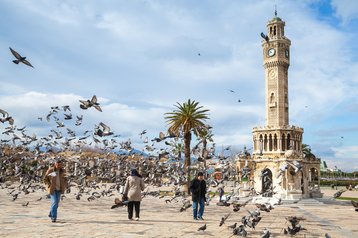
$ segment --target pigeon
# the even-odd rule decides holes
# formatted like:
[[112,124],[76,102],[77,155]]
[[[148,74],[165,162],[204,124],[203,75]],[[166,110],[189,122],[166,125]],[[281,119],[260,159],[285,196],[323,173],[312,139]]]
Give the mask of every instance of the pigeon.
[[233,228],[233,235],[237,235],[239,236],[246,237],[247,235],[247,231],[243,228],[245,228],[244,225],[240,225],[240,226],[235,228],[234,230]]
[[147,130],[143,130],[143,131],[139,133],[140,138],[142,138],[143,135],[147,133]]
[[269,37],[262,32],[260,33],[262,34],[260,34],[262,38],[266,40],[267,43],[269,41]]
[[198,230],[199,231],[205,231],[207,227],[205,222],[204,226],[199,227]]
[[29,61],[26,60],[26,57],[23,57],[17,52],[10,47],[9,48],[10,50],[13,55],[15,56],[16,60],[13,60],[13,63],[17,64],[21,63],[20,62],[33,68],[34,68]]
[[191,207],[193,205],[189,202],[191,201],[185,201],[183,205],[180,209],[180,212],[182,212]]
[[355,208],[355,212],[356,210],[358,213],[358,202],[357,202],[353,200],[351,200],[351,202],[353,206]]
[[13,125],[14,123],[14,119],[10,116],[9,116],[8,112],[5,111],[1,109],[0,108],[0,112],[3,116],[3,118],[0,118],[0,122],[5,123],[6,121],[9,122],[10,125]]
[[219,226],[222,226],[230,215],[232,213],[228,213],[228,214],[221,218],[221,220]]
[[102,110],[98,102],[97,103],[97,99],[96,95],[93,95],[92,99],[90,100],[78,100],[81,102],[80,107],[80,108],[85,110],[93,106],[96,109],[101,112],[102,112]]
[[333,197],[336,198],[340,197],[346,190],[340,190],[334,194]]
[[99,137],[113,135],[113,132],[110,131],[110,127],[109,127],[103,123],[101,121],[99,125],[103,128],[102,129],[98,128],[95,132],[95,135],[101,136]]
[[270,232],[267,228],[264,228],[263,233],[261,237],[262,238],[270,238],[271,233]]
[[233,223],[235,224],[228,226],[228,229],[235,229],[237,225],[237,223]]

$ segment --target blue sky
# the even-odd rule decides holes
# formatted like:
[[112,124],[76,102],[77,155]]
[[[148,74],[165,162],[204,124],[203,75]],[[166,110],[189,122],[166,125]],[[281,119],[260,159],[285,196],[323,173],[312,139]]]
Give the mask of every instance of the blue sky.
[[[51,129],[56,129],[54,124],[39,121],[37,117],[46,116],[51,106],[71,105],[73,115],[84,115],[83,126],[78,130],[93,129],[94,125],[104,121],[123,140],[131,139],[138,147],[142,146],[138,133],[145,129],[149,138],[157,137],[160,131],[167,131],[164,114],[172,110],[177,102],[181,103],[190,98],[211,111],[208,123],[213,126],[214,139],[218,147],[231,145],[233,152],[241,151],[244,146],[252,147],[252,127],[265,125],[264,90],[264,74],[260,32],[265,32],[267,23],[274,15],[274,5],[277,4],[278,14],[286,23],[285,34],[291,41],[291,63],[289,71],[290,124],[304,128],[303,143],[310,145],[314,154],[326,161],[329,167],[336,166],[347,171],[358,170],[358,53],[357,43],[358,31],[358,0],[312,0],[294,1],[268,0],[238,1],[234,0],[210,1],[150,1],[146,0],[118,1],[55,1],[35,0],[31,1],[3,0],[0,4],[0,107],[14,117],[17,127],[27,126],[26,133],[35,134],[39,137],[47,135]],[[96,94],[104,112],[93,110],[82,111],[79,107],[79,99],[88,99]],[[13,64],[9,46],[25,56],[36,68]],[[0,129],[7,125],[1,124]]]

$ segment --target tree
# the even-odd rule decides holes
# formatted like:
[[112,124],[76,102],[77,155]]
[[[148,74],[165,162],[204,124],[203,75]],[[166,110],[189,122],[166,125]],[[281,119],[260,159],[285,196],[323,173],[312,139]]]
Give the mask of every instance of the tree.
[[208,141],[211,142],[213,142],[213,136],[211,128],[209,125],[207,125],[203,128],[201,128],[201,132],[198,136],[200,141],[203,145],[203,147],[201,157],[203,160],[205,170],[206,168],[206,161],[208,158],[208,154],[207,145]]
[[175,142],[170,144],[172,147],[171,152],[175,155],[176,155],[179,161],[181,161],[182,157],[182,152],[184,152],[184,147],[182,141],[180,141],[177,139],[179,138],[175,139]]
[[190,193],[189,189],[190,175],[190,167],[191,163],[190,152],[190,147],[192,132],[194,132],[196,136],[200,136],[207,132],[202,128],[206,128],[205,124],[205,120],[209,119],[207,112],[210,110],[206,109],[203,109],[203,106],[199,106],[199,102],[191,101],[189,98],[188,101],[181,104],[177,102],[175,110],[171,112],[165,113],[165,118],[168,125],[168,133],[176,135],[178,138],[181,134],[184,139],[184,158],[185,156],[184,165],[185,170],[186,168],[187,178],[187,185],[188,193]]
[[315,159],[316,157],[312,152],[310,146],[306,144],[302,144],[302,151],[304,155],[305,158],[308,159]]

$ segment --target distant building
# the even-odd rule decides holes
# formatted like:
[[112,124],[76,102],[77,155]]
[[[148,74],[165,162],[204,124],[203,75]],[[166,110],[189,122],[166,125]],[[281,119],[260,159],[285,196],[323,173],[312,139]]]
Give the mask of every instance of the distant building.
[[328,169],[327,165],[325,161],[321,160],[320,169],[321,172],[327,172],[328,170]]

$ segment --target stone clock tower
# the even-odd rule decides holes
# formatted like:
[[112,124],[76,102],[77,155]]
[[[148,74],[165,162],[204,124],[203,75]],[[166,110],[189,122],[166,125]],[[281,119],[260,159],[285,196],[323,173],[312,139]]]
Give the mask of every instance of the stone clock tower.
[[290,50],[291,42],[285,35],[285,22],[280,19],[275,11],[275,17],[267,23],[267,34],[261,33],[262,41],[263,64],[265,75],[265,116],[266,122],[264,126],[253,128],[253,153],[252,158],[238,158],[238,165],[240,171],[249,166],[252,171],[250,174],[250,180],[255,182],[252,185],[255,191],[265,197],[271,197],[276,194],[284,199],[294,199],[304,197],[312,196],[312,187],[316,187],[313,182],[319,180],[319,160],[310,161],[304,157],[302,150],[302,142],[303,128],[295,126],[289,125],[288,71],[291,57]]

